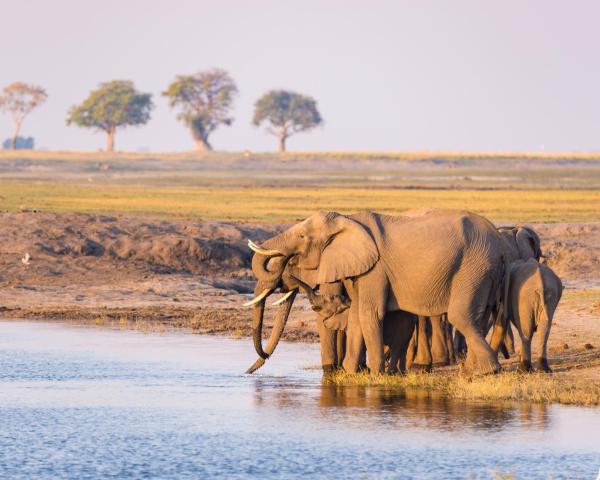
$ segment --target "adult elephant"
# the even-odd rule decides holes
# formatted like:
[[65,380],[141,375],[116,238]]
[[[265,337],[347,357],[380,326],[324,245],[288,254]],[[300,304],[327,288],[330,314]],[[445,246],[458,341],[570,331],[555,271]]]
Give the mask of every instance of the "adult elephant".
[[[271,260],[272,265],[277,271],[282,270],[280,278],[273,277],[258,281],[255,290],[256,297],[245,305],[255,304],[253,321],[255,332],[258,328],[262,333],[262,325],[264,314],[264,297],[258,294],[264,292],[278,290],[285,294],[282,298],[274,302],[273,305],[282,305],[276,313],[272,332],[267,344],[263,349],[260,336],[254,336],[255,347],[260,356],[257,360],[245,373],[253,373],[264,365],[265,361],[274,351],[279,341],[290,313],[293,301],[299,288],[311,288],[297,277],[302,273],[288,262],[284,267],[285,259],[279,257]],[[316,323],[320,346],[321,362],[324,373],[328,374],[341,367],[341,363],[345,352],[345,330],[347,322],[347,310],[350,304],[350,299],[344,294],[342,282],[335,282],[319,286],[321,300],[318,306],[310,297],[312,308],[317,312]],[[303,272],[306,279],[314,284],[316,272]],[[253,270],[256,262],[263,262],[256,254],[253,258]],[[321,308],[326,308],[325,318],[319,314]]]
[[[540,258],[544,257],[541,248],[541,242],[538,233],[531,227],[520,225],[514,225],[512,226],[500,226],[497,229],[503,242],[504,253],[507,264],[511,264],[516,261],[521,260],[525,261],[531,258],[539,262]],[[500,342],[504,342],[503,349],[506,358],[515,353],[514,344],[514,337],[509,323],[496,330],[492,343],[493,349],[497,351],[500,347]],[[454,346],[455,352],[462,357],[466,352],[466,344],[465,339],[460,332],[456,332],[454,339]],[[494,313],[482,326],[484,335],[486,335],[496,320],[496,316]],[[502,335],[506,330],[506,336]]]
[[[267,358],[271,352],[265,352],[262,347],[262,324],[266,297],[279,287],[284,269],[288,263],[298,270],[303,281],[314,286],[342,281],[352,301],[349,313],[344,369],[349,372],[357,372],[364,341],[367,351],[369,368],[373,372],[384,372],[383,319],[387,311],[403,310],[417,315],[432,316],[447,313],[449,322],[466,336],[469,347],[466,365],[474,374],[497,372],[500,367],[494,354],[482,336],[480,324],[499,299],[504,268],[502,241],[494,226],[485,218],[469,212],[433,209],[416,211],[402,216],[391,216],[369,212],[362,212],[348,216],[333,212],[319,212],[259,245],[248,242],[254,251],[253,270],[258,279],[254,304],[254,345],[260,357]],[[268,345],[276,345],[283,329],[297,290],[290,290],[281,301],[278,318],[282,323],[273,329]]]

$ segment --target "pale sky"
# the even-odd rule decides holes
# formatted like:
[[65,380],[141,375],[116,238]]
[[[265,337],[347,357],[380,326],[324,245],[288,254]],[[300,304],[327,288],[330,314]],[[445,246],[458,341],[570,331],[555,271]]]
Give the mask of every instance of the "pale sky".
[[[148,125],[117,131],[117,150],[190,151],[192,138],[160,94],[177,74],[189,74],[215,66],[228,70],[241,90],[235,104],[233,126],[220,128],[210,140],[217,150],[276,150],[276,139],[250,125],[254,101],[267,89],[278,88],[290,89],[315,97],[326,124],[320,129],[290,138],[289,150],[374,151],[426,150],[561,151],[600,151],[600,1],[459,1],[413,1],[159,0],[8,0],[3,2],[0,20],[1,67],[0,86],[19,80],[45,86],[50,99],[26,120],[21,134],[34,137],[38,148],[91,151],[104,147],[105,135],[65,124],[66,111],[81,100],[102,81],[132,79],[140,90],[154,94],[155,109]],[[0,115],[0,142],[13,131],[7,115]]]

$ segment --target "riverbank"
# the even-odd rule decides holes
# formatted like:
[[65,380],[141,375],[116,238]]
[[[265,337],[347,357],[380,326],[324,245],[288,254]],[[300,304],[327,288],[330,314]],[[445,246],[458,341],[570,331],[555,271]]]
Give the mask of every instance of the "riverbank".
[[[250,311],[241,305],[252,295],[254,280],[250,267],[251,253],[245,244],[248,238],[259,241],[281,230],[286,225],[276,224],[227,223],[194,219],[155,219],[147,217],[30,212],[0,213],[0,316],[6,318],[63,321],[103,327],[156,331],[184,329],[197,333],[249,338],[252,332]],[[543,251],[549,255],[548,262],[561,277],[567,287],[556,314],[549,343],[550,363],[555,372],[552,376],[521,376],[509,374],[471,382],[456,375],[456,368],[439,369],[435,374],[400,377],[336,376],[333,380],[340,384],[378,385],[387,388],[417,388],[456,398],[487,399],[597,404],[600,378],[600,224],[595,223],[535,224],[541,236]],[[282,339],[290,341],[318,342],[313,313],[304,296],[299,296]],[[269,333],[274,308],[267,308],[265,335]],[[503,363],[505,370],[515,369],[515,359]]]

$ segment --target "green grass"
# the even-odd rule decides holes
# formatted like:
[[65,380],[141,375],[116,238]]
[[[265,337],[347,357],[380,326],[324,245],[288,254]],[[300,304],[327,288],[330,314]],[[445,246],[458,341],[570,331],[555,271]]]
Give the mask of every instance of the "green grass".
[[4,182],[0,187],[0,209],[11,211],[28,210],[136,214],[167,217],[180,216],[222,220],[271,222],[272,221],[293,221],[307,216],[319,210],[350,212],[366,209],[387,213],[397,213],[422,206],[472,210],[497,221],[546,222],[600,221],[600,190],[412,190],[377,188],[319,187],[234,187],[144,187],[86,186],[52,183],[28,183]]
[[351,386],[373,386],[391,389],[426,392],[432,395],[438,395],[456,399],[500,402],[505,401],[523,401],[539,403],[555,403],[585,405],[600,405],[600,381],[578,378],[574,376],[565,377],[560,375],[504,373],[470,379],[462,375],[451,375],[415,373],[409,373],[405,375],[372,375],[364,373],[356,374],[348,374],[344,372],[338,372],[329,377],[328,381],[336,385]]

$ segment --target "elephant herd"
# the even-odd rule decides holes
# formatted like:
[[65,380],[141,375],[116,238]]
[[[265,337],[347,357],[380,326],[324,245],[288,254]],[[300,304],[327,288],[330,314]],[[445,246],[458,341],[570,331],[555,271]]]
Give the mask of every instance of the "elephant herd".
[[[353,373],[365,368],[374,373],[404,372],[408,368],[427,371],[436,366],[449,365],[464,355],[464,371],[475,375],[499,372],[498,352],[502,348],[505,356],[514,351],[510,321],[516,328],[521,339],[520,370],[531,371],[531,343],[533,332],[538,332],[538,370],[549,371],[546,346],[554,312],[562,294],[562,283],[550,268],[538,262],[542,256],[539,235],[529,227],[496,227],[488,220],[471,212],[436,209],[420,209],[393,216],[366,211],[348,215],[320,211],[259,245],[248,241],[253,252],[252,268],[257,280],[254,298],[245,304],[253,307],[254,346],[260,358],[247,370],[252,374],[272,355],[282,335],[295,298],[300,290],[306,293],[317,318],[323,370],[329,372],[337,368]],[[278,306],[272,331],[264,349],[262,338],[264,312],[267,296],[277,292],[285,294],[273,304]],[[491,329],[492,334],[489,344],[485,338]]]

